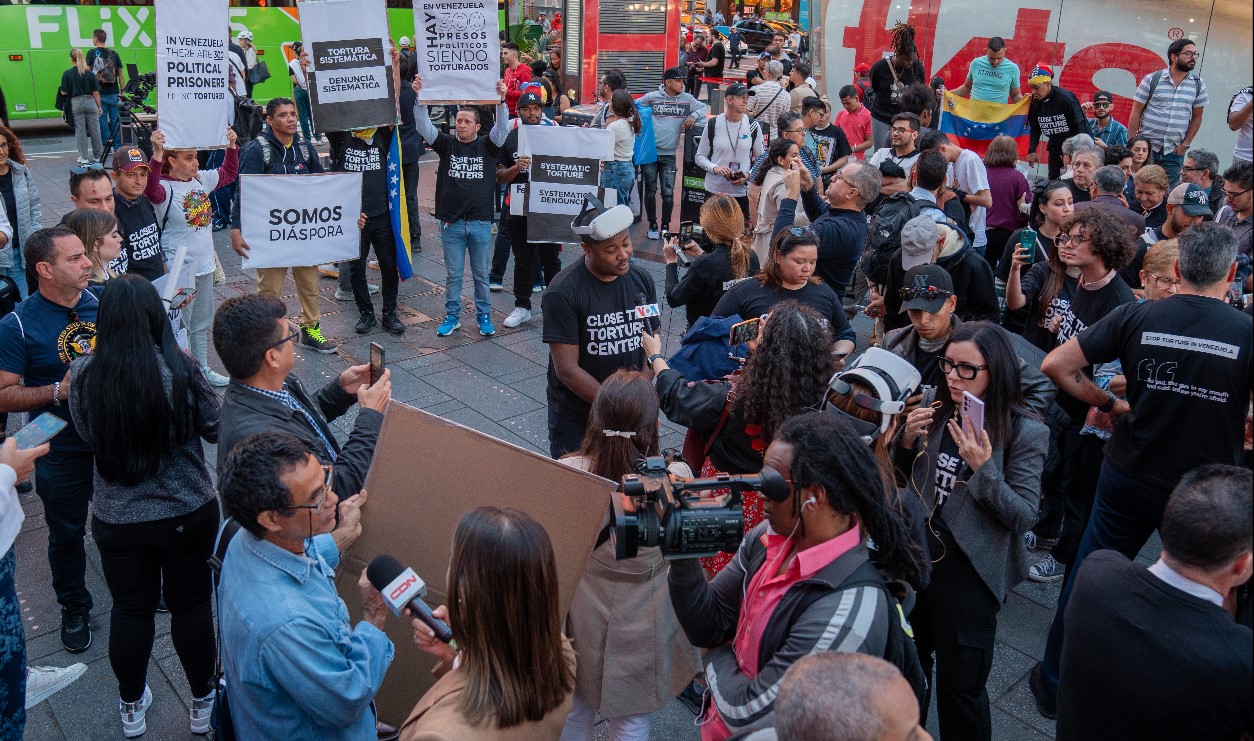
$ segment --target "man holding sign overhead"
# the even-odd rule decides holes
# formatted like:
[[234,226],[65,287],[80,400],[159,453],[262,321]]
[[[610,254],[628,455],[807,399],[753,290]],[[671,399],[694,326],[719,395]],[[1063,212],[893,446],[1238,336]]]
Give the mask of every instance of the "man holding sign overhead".
[[[498,81],[496,90],[498,97],[494,126],[488,136],[481,135],[480,113],[476,107],[463,107],[456,113],[454,135],[442,133],[431,123],[427,105],[415,105],[415,125],[418,132],[441,158],[437,177],[434,214],[441,223],[441,235],[447,269],[446,292],[446,316],[436,333],[444,338],[460,327],[461,295],[466,255],[469,251],[475,290],[475,301],[478,327],[481,335],[490,336],[496,332],[490,316],[491,309],[488,276],[496,184],[495,167],[501,147],[509,132],[509,115],[505,104],[506,88],[504,81]],[[416,74],[412,86],[421,101],[422,77]]]

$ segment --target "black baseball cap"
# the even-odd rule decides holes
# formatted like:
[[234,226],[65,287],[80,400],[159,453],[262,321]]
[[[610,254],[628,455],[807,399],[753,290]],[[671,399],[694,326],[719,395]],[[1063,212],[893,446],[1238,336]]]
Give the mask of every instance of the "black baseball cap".
[[533,90],[526,90],[519,98],[517,102],[516,110],[529,105],[543,106],[543,101],[540,95]]
[[686,80],[686,73],[679,67],[671,67],[664,71],[662,79],[665,80]]
[[903,179],[907,177],[905,170],[897,163],[887,159],[880,163],[879,168],[882,177],[887,177]]
[[748,87],[741,83],[732,83],[727,89],[723,97],[734,96],[743,96],[748,95],[750,91]]
[[950,296],[954,295],[953,283],[950,274],[943,268],[938,265],[929,263],[917,266],[908,271],[903,280],[903,286],[900,290],[902,301],[901,314],[913,309],[932,314],[938,313]]
[[1093,99],[1093,103],[1102,102],[1113,103],[1113,96],[1110,92],[1104,91],[1099,91],[1094,94]]

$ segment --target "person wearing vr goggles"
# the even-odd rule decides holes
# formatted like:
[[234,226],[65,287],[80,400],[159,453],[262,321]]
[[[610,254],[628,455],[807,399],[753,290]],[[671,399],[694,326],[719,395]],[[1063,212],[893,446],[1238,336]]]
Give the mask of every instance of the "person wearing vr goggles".
[[[734,560],[708,583],[696,559],[671,560],[668,580],[671,599],[684,632],[694,645],[711,649],[704,655],[710,695],[701,724],[702,741],[721,741],[737,733],[773,726],[777,684],[791,665],[808,654],[827,651],[855,652],[884,657],[892,644],[906,640],[895,621],[896,603],[885,595],[884,579],[869,559],[864,537],[868,534],[881,549],[888,571],[914,583],[920,576],[922,558],[885,495],[878,467],[866,444],[844,419],[812,411],[786,420],[765,452],[764,463],[782,473],[788,481],[788,492],[781,500],[765,499],[765,521],[747,533]],[[917,665],[896,656],[899,669],[917,669]]]
[[542,297],[544,320],[543,341],[550,347],[547,394],[550,453],[556,459],[581,447],[591,406],[602,382],[620,368],[648,371],[641,345],[641,334],[657,332],[659,311],[653,278],[643,269],[631,263],[633,247],[628,231],[635,219],[630,208],[622,204],[607,209],[597,197],[587,195],[583,208],[571,223],[572,231],[581,238],[584,255],[557,274]]

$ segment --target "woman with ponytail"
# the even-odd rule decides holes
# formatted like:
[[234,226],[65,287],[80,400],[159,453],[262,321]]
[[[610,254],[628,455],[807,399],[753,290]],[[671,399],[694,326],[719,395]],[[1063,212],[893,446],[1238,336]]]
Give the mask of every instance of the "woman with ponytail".
[[[665,586],[666,562],[658,547],[641,547],[636,557],[615,561],[615,545],[608,539],[608,514],[601,539],[589,559],[569,611],[567,633],[578,653],[574,707],[567,719],[560,741],[591,741],[598,710],[608,720],[610,741],[648,740],[651,715],[686,688],[700,669],[699,655],[681,632]],[[646,456],[660,456],[658,402],[650,380],[637,371],[619,370],[601,385],[591,409],[586,435],[579,451],[562,459],[561,463],[616,481],[635,471]],[[692,472],[685,463],[671,463],[670,472],[689,477]],[[731,209],[739,216],[739,208],[732,200]],[[648,667],[647,671],[631,671],[631,667]]]
[[869,559],[865,538],[871,537],[879,549],[885,570],[909,582],[920,578],[921,560],[909,532],[884,498],[879,468],[872,453],[846,420],[833,415],[812,412],[790,418],[779,429],[763,460],[787,479],[789,492],[785,500],[766,502],[766,521],[747,532],[733,561],[707,584],[696,559],[672,559],[668,586],[680,623],[692,644],[710,649],[704,657],[712,700],[702,722],[702,741],[721,741],[736,733],[772,726],[776,684],[793,663],[811,653],[836,650],[893,658],[909,679],[917,666],[892,649],[904,643],[895,605],[887,596],[884,580]]
[[[727,195],[709,194],[700,211],[700,225],[710,245],[709,251],[703,253],[698,243],[678,244],[678,237],[672,237],[664,247],[664,257],[666,265],[665,293],[668,304],[672,307],[684,306],[689,327],[701,317],[710,315],[730,284],[759,273],[760,265],[744,234],[744,217],[736,201]],[[689,256],[696,256],[680,280],[677,251],[681,248]]]

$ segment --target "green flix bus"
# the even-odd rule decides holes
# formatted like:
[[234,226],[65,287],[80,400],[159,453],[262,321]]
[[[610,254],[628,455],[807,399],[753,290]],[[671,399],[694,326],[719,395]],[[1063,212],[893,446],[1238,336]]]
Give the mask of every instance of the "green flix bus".
[[[61,114],[53,107],[61,75],[70,65],[70,48],[91,49],[93,29],[106,30],[109,47],[117,51],[127,69],[131,64],[141,74],[155,70],[153,0],[111,0],[71,2],[50,2],[38,0],[0,0],[0,120],[59,118]],[[254,98],[262,103],[272,97],[291,95],[291,82],[285,70],[290,52],[284,45],[301,38],[295,0],[230,0],[229,18],[232,38],[242,30],[252,32],[260,60],[266,61],[272,77],[254,88]],[[387,0],[389,26],[394,39],[414,36],[412,0]]]

